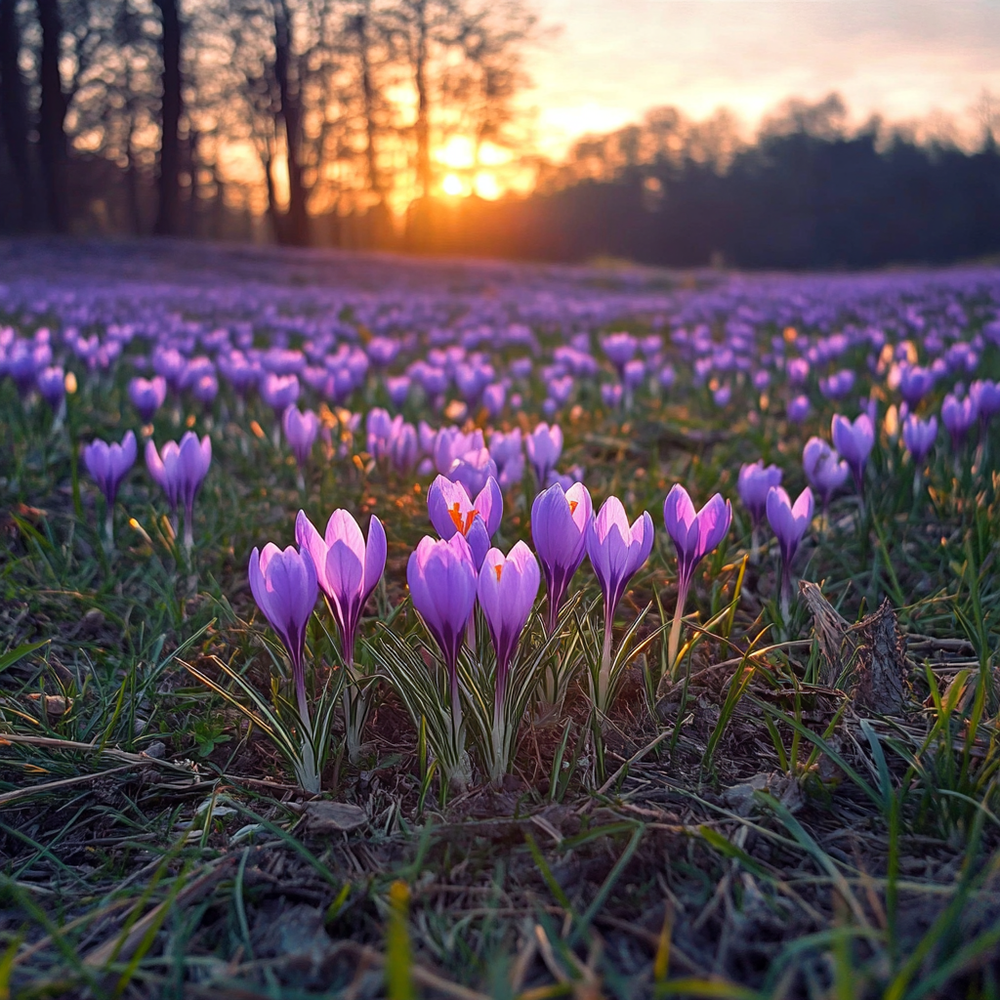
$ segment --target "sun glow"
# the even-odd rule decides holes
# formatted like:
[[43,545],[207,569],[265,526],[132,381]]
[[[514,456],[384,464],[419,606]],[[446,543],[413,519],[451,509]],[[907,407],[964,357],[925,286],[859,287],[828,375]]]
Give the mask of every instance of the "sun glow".
[[491,201],[500,198],[502,191],[497,178],[491,171],[479,171],[475,176],[473,182],[473,189],[476,195],[482,199]]
[[460,177],[454,173],[449,173],[444,176],[441,186],[442,190],[447,196],[458,197],[468,193],[465,185]]

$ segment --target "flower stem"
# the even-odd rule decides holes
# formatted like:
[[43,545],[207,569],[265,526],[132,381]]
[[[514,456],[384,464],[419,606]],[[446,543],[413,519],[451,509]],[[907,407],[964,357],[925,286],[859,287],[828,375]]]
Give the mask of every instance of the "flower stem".
[[677,602],[668,641],[668,664],[672,676],[676,679],[678,666],[677,660],[681,634],[681,626],[689,585],[689,581],[681,578],[678,583],[678,591]]
[[594,696],[595,708],[602,719],[609,707],[607,703],[610,684],[612,660],[611,656],[613,635],[613,609],[605,604],[605,620],[602,653]]

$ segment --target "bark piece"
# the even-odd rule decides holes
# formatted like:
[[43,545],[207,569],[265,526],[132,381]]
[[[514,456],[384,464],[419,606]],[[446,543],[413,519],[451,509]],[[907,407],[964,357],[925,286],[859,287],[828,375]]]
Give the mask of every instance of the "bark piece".
[[820,683],[826,686],[834,685],[843,678],[847,678],[847,688],[858,706],[880,714],[896,714],[904,708],[906,689],[906,669],[904,647],[898,631],[895,613],[887,598],[873,614],[852,625],[847,622],[826,599],[817,584],[800,580],[800,590],[813,618],[814,630],[823,660]]

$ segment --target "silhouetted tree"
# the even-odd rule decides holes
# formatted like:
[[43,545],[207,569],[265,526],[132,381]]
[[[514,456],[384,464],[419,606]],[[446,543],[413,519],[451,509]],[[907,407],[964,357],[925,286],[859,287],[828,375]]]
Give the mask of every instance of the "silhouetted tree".
[[63,29],[63,21],[58,0],[36,0],[38,21],[41,29],[41,42],[39,64],[40,102],[38,120],[39,146],[48,223],[52,230],[63,234],[67,228],[65,163],[67,155],[67,146],[64,126],[68,101],[64,92],[60,67]]
[[180,233],[181,121],[183,106],[181,52],[182,46],[182,24],[178,0],[153,0],[160,14],[161,30],[162,87],[158,187],[159,200],[154,232],[159,235],[176,235]]
[[17,187],[14,199],[16,219],[12,220],[17,227],[28,229],[36,222],[35,193],[31,168],[31,153],[29,145],[29,117],[27,99],[27,90],[20,65],[21,32],[14,0],[0,0],[0,120],[6,152],[12,168]]

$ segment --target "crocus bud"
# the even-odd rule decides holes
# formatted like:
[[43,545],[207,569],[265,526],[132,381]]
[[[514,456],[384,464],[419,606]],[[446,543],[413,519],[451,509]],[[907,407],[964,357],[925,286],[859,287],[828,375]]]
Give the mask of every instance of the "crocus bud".
[[296,407],[292,405],[285,410],[282,420],[284,433],[299,466],[304,467],[307,463],[311,451],[319,430],[319,418],[315,412],[308,410],[303,413]]
[[488,479],[498,479],[498,472],[497,465],[487,448],[484,447],[467,452],[453,461],[446,475],[450,479],[463,485],[471,497],[485,488]]
[[592,502],[589,492],[582,483],[577,482],[564,491],[562,484],[556,484],[538,494],[533,502],[531,514],[531,536],[542,565],[548,596],[547,623],[550,632],[554,627],[570,582],[586,555],[586,534],[592,515]]
[[63,368],[59,366],[50,366],[39,371],[36,377],[36,384],[40,394],[48,406],[53,410],[58,410],[65,396],[65,376]]
[[874,428],[872,418],[866,413],[862,413],[853,423],[841,415],[834,415],[832,422],[832,435],[834,446],[847,462],[853,475],[859,493],[863,493],[863,478],[865,465],[874,444]]
[[304,722],[308,722],[308,708],[305,689],[304,652],[306,625],[312,613],[318,595],[317,574],[312,558],[307,551],[300,552],[290,545],[283,551],[269,542],[260,553],[256,546],[251,553],[248,572],[251,589],[259,608],[280,638],[289,654],[300,714]]
[[953,394],[949,393],[945,398],[942,404],[941,411],[942,422],[952,438],[953,447],[957,452],[962,447],[969,430],[979,417],[975,402],[972,396],[967,396],[960,400]]
[[789,419],[796,423],[802,423],[808,416],[811,409],[811,405],[807,396],[803,395],[798,395],[789,402],[787,410],[787,415]]
[[298,512],[295,529],[296,540],[304,552],[308,552],[316,568],[317,581],[326,598],[339,630],[344,658],[348,665],[353,664],[355,640],[364,607],[384,572],[387,550],[386,535],[381,521],[373,514],[369,524],[367,544],[353,515],[345,509],[338,509],[331,514],[326,527],[325,536],[321,536],[303,511]]
[[848,464],[824,441],[816,436],[807,441],[803,451],[803,469],[811,487],[819,493],[825,506],[833,492],[842,486],[850,472]]
[[539,423],[531,434],[526,438],[525,445],[528,459],[534,470],[539,485],[544,485],[547,480],[549,472],[554,468],[561,454],[563,446],[563,436],[561,428],[556,424],[550,426],[544,423]]
[[191,391],[194,398],[206,408],[210,408],[214,401],[218,393],[218,381],[214,373],[207,373],[207,372],[198,376],[191,385]]
[[782,470],[774,465],[764,466],[762,459],[754,463],[742,465],[738,478],[737,489],[741,500],[751,515],[753,526],[758,526],[763,519],[769,489],[780,485],[782,478]]
[[921,465],[933,447],[937,435],[938,425],[936,417],[932,416],[925,421],[913,414],[909,414],[903,423],[902,433],[903,443],[913,458],[915,464]]
[[478,575],[469,546],[462,534],[455,534],[448,540],[437,540],[425,535],[409,558],[407,569],[407,580],[414,607],[421,616],[442,652],[449,675],[453,714],[457,733],[461,720],[457,672],[457,662],[467,623],[474,607],[477,591]]
[[505,694],[509,665],[531,611],[540,583],[538,563],[533,553],[523,541],[517,541],[506,558],[496,547],[488,551],[480,571],[477,587],[477,596],[487,622],[497,659],[496,712],[501,712]]
[[167,442],[159,454],[152,439],[147,442],[145,455],[148,471],[164,491],[172,510],[176,511],[179,505],[183,504],[185,511],[185,545],[189,550],[193,544],[193,503],[210,466],[212,451],[209,436],[204,436],[200,442],[194,432],[186,432],[179,445],[173,441]]
[[601,346],[606,355],[618,371],[622,373],[626,364],[634,357],[639,345],[637,338],[627,332],[615,332],[601,338]]
[[416,429],[409,423],[403,423],[396,427],[395,425],[389,440],[389,453],[391,462],[394,469],[401,474],[407,474],[412,470],[417,461],[419,448]]
[[265,403],[272,408],[276,416],[280,416],[286,408],[296,402],[300,393],[300,382],[295,374],[282,375],[267,373],[261,380],[259,387],[260,394]]
[[685,597],[695,568],[704,556],[718,546],[728,532],[732,515],[731,504],[717,493],[697,513],[685,487],[675,483],[664,502],[664,521],[666,529],[674,543],[678,560],[679,590]]
[[610,627],[616,609],[630,579],[646,560],[652,548],[654,533],[651,517],[645,511],[630,527],[623,505],[617,497],[612,496],[607,499],[594,519],[589,523],[585,542],[588,555],[604,595],[606,627]]
[[787,493],[781,486],[770,488],[766,501],[767,518],[779,542],[784,566],[789,567],[803,536],[811,523],[814,507],[813,494],[809,487],[805,488],[796,500],[793,506]]
[[156,411],[165,401],[167,389],[166,379],[160,374],[150,380],[139,377],[132,379],[129,384],[128,391],[131,402],[138,412],[143,423],[150,423]]
[[120,484],[136,460],[137,450],[136,440],[133,432],[129,429],[123,437],[121,444],[116,443],[108,444],[101,440],[95,440],[83,449],[84,462],[91,477],[101,490],[110,508],[114,503]]

